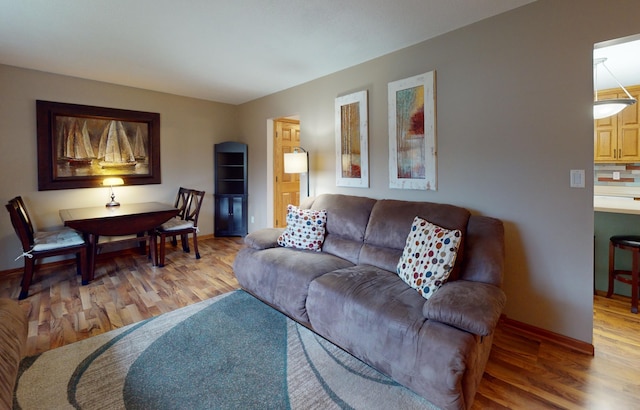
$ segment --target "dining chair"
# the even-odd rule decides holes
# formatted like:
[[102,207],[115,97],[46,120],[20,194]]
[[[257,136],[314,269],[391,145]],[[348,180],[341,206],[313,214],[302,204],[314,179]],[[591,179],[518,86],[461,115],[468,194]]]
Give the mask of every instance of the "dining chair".
[[6,205],[15,231],[21,243],[23,253],[16,258],[24,257],[24,269],[19,300],[26,299],[34,274],[36,261],[43,258],[68,254],[75,254],[77,274],[82,275],[83,283],[86,279],[87,247],[82,235],[70,228],[64,228],[53,231],[35,231],[32,222],[22,198],[18,196],[10,200]]
[[[184,219],[185,212],[187,212],[187,207],[190,205],[191,193],[193,190],[188,188],[180,187],[177,194],[174,204],[174,208],[180,209],[177,215],[169,221],[167,221],[167,226],[176,225],[181,224]],[[177,238],[174,234],[171,238],[171,242],[174,247],[177,246]],[[188,244],[186,250],[183,243],[183,249],[186,253],[189,251]]]
[[189,253],[190,249],[187,235],[192,234],[194,251],[196,259],[200,259],[197,240],[198,227],[197,226],[200,209],[206,192],[180,187],[175,202],[175,207],[180,210],[177,216],[166,222],[155,230],[155,235],[160,238],[159,245],[159,259],[158,266],[163,267],[165,262],[166,238],[171,236],[171,242],[173,246],[177,246],[177,236],[180,236],[183,251]]

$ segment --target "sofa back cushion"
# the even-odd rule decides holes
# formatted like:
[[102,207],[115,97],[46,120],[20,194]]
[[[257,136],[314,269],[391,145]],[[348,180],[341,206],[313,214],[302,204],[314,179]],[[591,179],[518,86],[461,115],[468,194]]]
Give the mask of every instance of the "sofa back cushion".
[[465,257],[460,267],[460,278],[469,281],[481,282],[490,284],[501,287],[503,279],[505,252],[504,227],[502,220],[484,216],[474,215],[470,217],[465,240]]
[[370,198],[336,194],[323,194],[316,197],[310,204],[303,202],[300,207],[308,206],[313,210],[327,210],[326,235],[322,250],[356,264],[362,247],[371,211],[377,200]]
[[[395,273],[398,261],[401,256],[414,218],[418,216],[432,223],[450,230],[461,230],[463,239],[460,248],[464,249],[464,239],[470,214],[467,209],[452,205],[427,202],[420,202],[393,200],[378,200],[373,207],[364,237],[364,243],[357,263],[373,265]],[[457,279],[458,267],[457,264],[451,276],[451,280]],[[459,251],[458,260],[463,259],[462,251]]]

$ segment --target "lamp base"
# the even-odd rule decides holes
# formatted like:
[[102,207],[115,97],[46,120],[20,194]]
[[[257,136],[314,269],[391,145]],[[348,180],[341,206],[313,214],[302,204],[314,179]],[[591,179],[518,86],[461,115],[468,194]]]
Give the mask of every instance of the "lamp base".
[[110,194],[111,201],[106,204],[105,206],[108,207],[115,207],[120,206],[120,203],[115,201],[115,195],[113,191],[113,189],[111,186],[111,196]]

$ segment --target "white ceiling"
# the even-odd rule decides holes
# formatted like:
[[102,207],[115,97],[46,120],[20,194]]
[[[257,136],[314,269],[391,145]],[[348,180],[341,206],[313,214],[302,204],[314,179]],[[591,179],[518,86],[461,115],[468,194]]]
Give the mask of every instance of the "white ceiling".
[[4,64],[215,101],[237,104],[252,100],[358,64],[531,2],[534,0],[185,0],[0,0],[0,64]]
[[[627,86],[640,84],[640,35],[636,35],[630,37],[604,42],[596,45],[594,49],[594,58],[606,58],[605,64],[614,76],[613,78],[603,67],[598,67],[597,79],[595,75],[594,76],[594,87],[598,89],[617,88],[616,78],[623,86]],[[596,78],[597,84],[595,82]]]

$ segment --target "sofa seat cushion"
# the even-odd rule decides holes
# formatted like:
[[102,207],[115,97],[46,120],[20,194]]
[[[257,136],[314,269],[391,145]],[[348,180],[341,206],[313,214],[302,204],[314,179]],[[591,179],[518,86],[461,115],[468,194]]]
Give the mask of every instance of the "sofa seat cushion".
[[310,322],[306,310],[306,302],[309,283],[319,276],[334,270],[352,266],[351,262],[323,252],[319,252],[280,247],[259,250],[249,247],[239,250],[233,265],[234,272],[238,281],[243,288],[294,319],[304,323]]
[[328,273],[317,278],[310,285],[307,300],[307,311],[314,330],[361,359],[393,377],[390,373],[394,367],[410,366],[405,349],[415,348],[417,335],[426,320],[422,312],[425,301],[417,292],[408,286],[394,273],[369,265],[358,265]]
[[426,301],[418,293],[407,285],[394,273],[368,265],[358,265],[322,275],[311,283],[307,300],[307,310],[313,330],[360,359],[431,401],[442,404],[447,403],[443,408],[464,408],[466,399],[460,387],[463,380],[474,376],[467,373],[468,367],[475,365],[482,348],[480,337],[439,322],[427,320],[421,312]]

